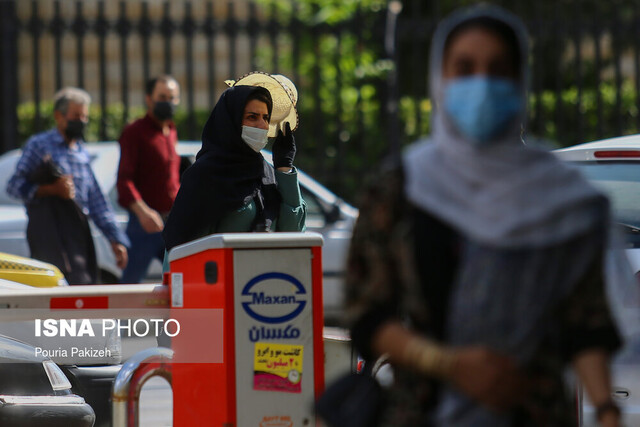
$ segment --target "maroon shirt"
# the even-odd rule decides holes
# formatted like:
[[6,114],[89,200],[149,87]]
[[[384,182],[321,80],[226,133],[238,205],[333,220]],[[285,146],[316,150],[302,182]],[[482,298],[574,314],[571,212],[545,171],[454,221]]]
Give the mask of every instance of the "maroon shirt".
[[180,158],[176,152],[177,132],[174,125],[170,124],[170,132],[168,136],[164,135],[160,126],[148,114],[129,125],[123,131],[119,141],[121,149],[121,154],[117,181],[118,201],[121,206],[128,208],[131,203],[141,199],[151,208],[161,213],[166,213],[170,211],[179,188],[179,180]]

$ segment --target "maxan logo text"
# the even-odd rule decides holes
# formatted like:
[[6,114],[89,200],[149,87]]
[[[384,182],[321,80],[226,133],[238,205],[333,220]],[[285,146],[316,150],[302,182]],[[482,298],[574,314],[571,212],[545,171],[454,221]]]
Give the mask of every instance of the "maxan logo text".
[[[301,282],[294,277],[285,273],[275,272],[270,272],[259,275],[250,280],[244,287],[241,294],[244,298],[242,306],[246,313],[254,319],[264,323],[274,324],[287,322],[297,317],[305,308],[307,301],[303,299],[306,295],[306,291]],[[291,289],[290,285],[293,285],[294,293],[277,292],[283,289]],[[264,283],[268,281],[277,281],[281,284],[273,283]],[[282,282],[285,282],[286,287],[281,286]]]

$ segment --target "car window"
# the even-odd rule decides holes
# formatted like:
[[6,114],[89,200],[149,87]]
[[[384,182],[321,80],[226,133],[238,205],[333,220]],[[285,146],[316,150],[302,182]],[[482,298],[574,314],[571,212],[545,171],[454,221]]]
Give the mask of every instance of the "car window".
[[19,158],[19,155],[13,155],[5,155],[0,158],[0,204],[7,205],[21,205],[22,201],[14,198],[10,196],[6,193],[6,187],[9,180],[15,171],[15,168]]
[[636,227],[640,227],[640,164],[633,162],[602,162],[598,163],[590,162],[573,162],[591,182],[608,196],[611,202],[613,211],[617,221],[623,223]]
[[307,207],[306,226],[308,228],[323,228],[326,224],[326,220],[325,213],[320,203],[316,197],[305,187],[301,187],[302,196],[305,202]]

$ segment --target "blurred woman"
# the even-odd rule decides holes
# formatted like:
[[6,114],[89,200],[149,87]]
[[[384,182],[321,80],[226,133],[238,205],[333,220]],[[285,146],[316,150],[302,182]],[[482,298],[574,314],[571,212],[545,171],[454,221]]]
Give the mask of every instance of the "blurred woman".
[[619,411],[612,401],[607,360],[620,342],[608,310],[604,289],[603,266],[608,220],[608,202],[577,173],[556,160],[551,153],[524,146],[519,135],[525,118],[528,46],[525,26],[514,16],[496,7],[480,6],[458,12],[441,23],[434,36],[431,54],[430,89],[435,108],[431,138],[408,147],[399,165],[389,166],[365,195],[354,232],[347,268],[347,305],[353,341],[366,360],[387,357],[394,369],[394,382],[381,424],[391,426],[575,426],[576,407],[563,385],[563,370],[572,365],[595,407],[601,425],[617,426]]

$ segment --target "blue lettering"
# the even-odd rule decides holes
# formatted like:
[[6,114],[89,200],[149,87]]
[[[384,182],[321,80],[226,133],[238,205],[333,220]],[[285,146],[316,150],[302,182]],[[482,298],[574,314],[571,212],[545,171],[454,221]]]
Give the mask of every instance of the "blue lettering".
[[[250,300],[241,303],[243,308],[248,315],[254,319],[266,323],[283,323],[291,320],[298,316],[305,308],[307,301],[298,299],[299,296],[306,295],[306,291],[301,282],[294,277],[285,273],[271,272],[259,275],[250,280],[244,287],[242,291],[242,296],[250,297]],[[293,285],[295,290],[294,295],[271,295],[267,294],[263,291],[252,292],[253,288],[261,282],[275,279],[284,281]],[[259,311],[259,306],[271,306],[274,305],[289,305],[293,307],[283,307],[278,314],[265,314]],[[258,307],[258,311],[254,310]]]

